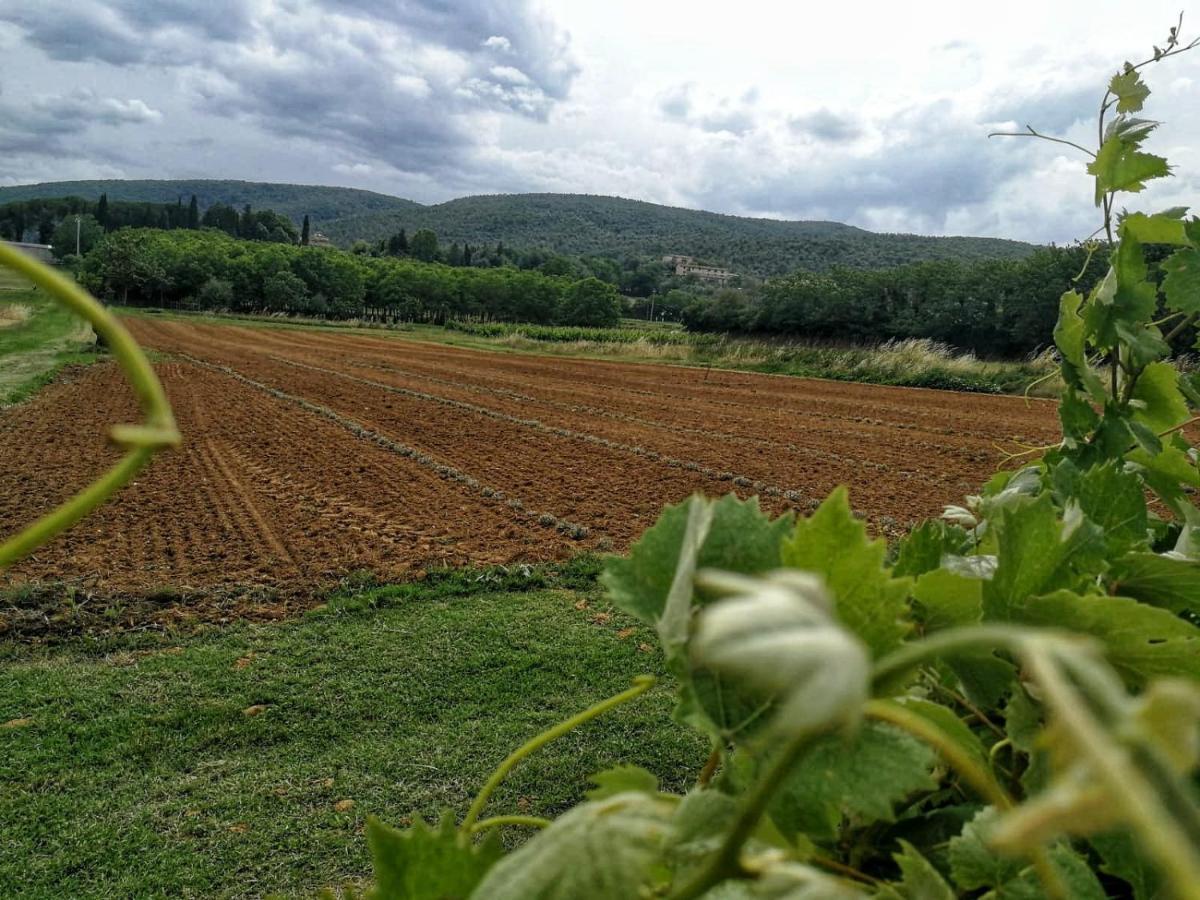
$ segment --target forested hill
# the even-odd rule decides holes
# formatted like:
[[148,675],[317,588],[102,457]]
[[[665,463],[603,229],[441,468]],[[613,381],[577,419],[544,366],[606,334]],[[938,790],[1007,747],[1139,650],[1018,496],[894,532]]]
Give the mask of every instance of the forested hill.
[[339,187],[222,180],[196,179],[192,180],[93,180],[50,182],[38,184],[0,187],[0,204],[38,198],[75,196],[94,201],[104,193],[112,200],[158,203],[174,203],[181,197],[185,206],[195,194],[202,210],[218,202],[240,208],[249,203],[254,209],[269,209],[292,218],[298,225],[306,213],[319,229],[347,217],[424,209],[418,203],[365,190]]
[[203,207],[215,202],[274,209],[298,221],[308,213],[315,227],[344,247],[361,238],[373,243],[403,229],[410,235],[422,227],[435,231],[441,243],[504,244],[521,249],[541,248],[569,255],[605,255],[619,258],[685,254],[747,274],[776,275],[802,268],[820,272],[836,265],[879,269],[916,261],[950,259],[964,261],[1027,256],[1034,246],[1004,239],[880,234],[835,222],[774,220],[738,217],[611,197],[568,194],[491,195],[468,197],[430,206],[367,191],[344,188],[245,182],[196,180],[192,181],[83,181],[0,188],[0,203],[34,197],[73,195],[94,198],[105,191],[111,199],[167,202],[196,193]]

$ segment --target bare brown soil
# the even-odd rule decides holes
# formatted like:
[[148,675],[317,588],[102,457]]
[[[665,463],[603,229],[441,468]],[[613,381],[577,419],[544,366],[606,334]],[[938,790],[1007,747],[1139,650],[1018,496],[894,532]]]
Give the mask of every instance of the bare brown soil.
[[[1040,401],[847,384],[729,372],[489,353],[385,337],[132,319],[128,323],[142,344],[173,356],[157,367],[186,436],[183,448],[161,459],[96,514],[6,574],[11,585],[53,582],[71,586],[77,598],[124,597],[139,610],[135,618],[168,618],[190,604],[204,607],[203,615],[279,615],[307,602],[315,588],[362,569],[387,579],[412,577],[433,566],[559,560],[581,550],[622,550],[670,504],[694,492],[756,494],[771,513],[809,509],[838,484],[845,483],[875,532],[892,536],[977,487],[996,467],[1002,445],[1048,443],[1057,435],[1053,405]],[[29,403],[0,413],[0,534],[9,533],[78,489],[117,457],[104,438],[109,424],[136,420],[136,407],[114,366],[106,363],[68,374]]]

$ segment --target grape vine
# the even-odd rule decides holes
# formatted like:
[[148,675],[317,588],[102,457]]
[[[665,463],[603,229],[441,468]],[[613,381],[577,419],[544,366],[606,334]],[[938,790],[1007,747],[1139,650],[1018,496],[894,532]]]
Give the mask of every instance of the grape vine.
[[[597,773],[584,801],[552,821],[520,814],[481,818],[495,785],[534,749],[647,689],[640,683],[531,741],[499,767],[460,825],[452,816],[399,831],[372,819],[367,833],[375,864],[374,898],[698,898],[948,900],[955,897],[1200,899],[1200,513],[1193,501],[1200,475],[1187,432],[1200,401],[1200,377],[1182,374],[1171,362],[1172,341],[1200,316],[1200,221],[1179,208],[1154,214],[1117,213],[1118,198],[1170,173],[1165,159],[1142,149],[1158,123],[1139,117],[1150,93],[1143,70],[1200,44],[1181,42],[1181,21],[1149,58],[1115,73],[1100,104],[1096,150],[1029,129],[1024,136],[1054,140],[1087,154],[1102,222],[1090,250],[1109,256],[1109,274],[1086,295],[1069,290],[1061,298],[1055,337],[1063,383],[1060,443],[1023,452],[973,496],[916,528],[893,550],[868,536],[840,488],[809,517],[768,519],[755,500],[693,498],[667,510],[624,558],[610,559],[603,579],[614,604],[655,629],[677,690],[676,723],[707,735],[713,753],[688,793],[664,793],[654,773],[628,766]],[[502,827],[533,830],[517,849],[505,853],[496,835]]]

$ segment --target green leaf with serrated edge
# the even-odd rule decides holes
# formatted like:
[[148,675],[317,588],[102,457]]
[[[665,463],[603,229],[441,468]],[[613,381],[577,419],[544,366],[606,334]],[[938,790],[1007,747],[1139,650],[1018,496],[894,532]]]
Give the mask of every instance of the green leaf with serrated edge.
[[1094,432],[1100,421],[1100,417],[1084,395],[1069,388],[1063,392],[1059,406],[1059,417],[1068,446],[1072,446],[1087,438]]
[[402,830],[391,827],[372,817],[368,818],[366,832],[373,863],[376,882],[368,897],[372,900],[465,900],[503,854],[495,831],[481,843],[475,844],[456,829],[452,813],[445,813],[436,827],[429,826],[417,816],[412,827]]
[[900,839],[901,853],[893,854],[893,858],[899,867],[902,875],[902,881],[897,890],[898,895],[906,900],[956,900],[956,895],[936,868],[909,842]]
[[983,708],[993,708],[1010,690],[1018,672],[1013,664],[989,651],[974,651],[955,655],[946,661],[947,666],[958,678],[963,692],[972,703]]
[[576,806],[493,867],[471,896],[477,900],[590,900],[601,897],[639,897],[648,886],[670,831],[669,824],[676,805],[641,793],[628,793]]
[[[690,873],[701,867],[720,846],[740,809],[739,801],[736,797],[718,790],[706,789],[690,791],[680,802],[671,823],[671,831],[663,850],[664,858],[674,873],[674,882],[678,884],[687,881]],[[790,841],[781,834],[769,817],[763,816],[752,835],[747,849],[751,852],[768,848],[787,851],[792,858],[808,859],[815,848],[805,839]]]
[[1102,537],[1097,528],[1086,520],[1076,507],[1073,515],[1068,507],[1068,519],[1060,520],[1051,495],[1045,492],[1036,498],[1002,510],[995,523],[999,552],[995,576],[985,584],[983,592],[985,619],[1003,621],[1011,618],[1014,606],[1033,596],[1073,585],[1078,579],[1075,573],[1076,567],[1088,568],[1088,561],[1098,562],[1103,549]]
[[907,622],[907,597],[912,581],[906,578],[895,578],[883,567],[887,549],[884,540],[868,541],[864,524],[853,517],[846,489],[839,486],[810,518],[799,520],[791,537],[784,542],[781,551],[783,565],[820,574],[834,597],[839,620],[865,642],[876,657],[898,647],[909,629]]
[[985,769],[989,769],[990,765],[987,754],[980,739],[952,709],[934,702],[914,697],[901,697],[890,700],[878,701],[884,704],[894,704],[928,721],[954,742],[964,753]]
[[1058,591],[1039,597],[1031,597],[1014,605],[1011,610],[1014,621],[1030,625],[1057,628],[1093,636],[1103,642],[1106,658],[1130,684],[1139,685],[1155,676],[1185,676],[1200,680],[1200,629],[1166,610],[1146,605],[1131,598],[1095,594],[1081,595],[1068,591]]
[[1149,523],[1143,482],[1135,473],[1126,469],[1123,462],[1115,460],[1089,468],[1086,472],[1081,472],[1067,459],[1054,468],[1051,477],[1056,496],[1063,505],[1074,499],[1088,520],[1103,529],[1103,539],[1109,552],[1126,551],[1137,545],[1146,543]]
[[[1086,859],[1064,844],[1058,844],[1050,850],[1049,857],[1071,900],[1108,900],[1108,896]],[[1039,877],[1032,868],[1026,867],[1018,877],[985,896],[989,900],[1049,900]]]
[[1171,173],[1165,158],[1135,150],[1136,143],[1129,142],[1121,136],[1114,136],[1105,141],[1093,162],[1089,163],[1087,171],[1096,178],[1096,205],[1100,206],[1106,193],[1122,191],[1139,192],[1144,189],[1146,181],[1166,176]]
[[952,877],[957,888],[968,891],[985,888],[997,888],[1016,879],[1026,864],[1023,860],[1000,856],[988,848],[988,834],[1000,817],[995,807],[987,807],[965,826],[961,834],[950,841],[948,855]]
[[1134,388],[1133,397],[1141,406],[1135,411],[1135,418],[1159,433],[1167,431],[1187,420],[1189,413],[1188,405],[1180,389],[1177,370],[1172,364],[1165,362],[1150,363],[1143,371]]
[[1150,94],[1150,90],[1142,80],[1139,73],[1135,70],[1130,69],[1114,75],[1109,84],[1109,90],[1117,100],[1117,112],[1121,114],[1137,112],[1143,108],[1145,100]]
[[[757,498],[742,501],[732,494],[714,502],[697,496],[676,505],[666,507],[656,524],[645,532],[626,557],[607,559],[602,579],[615,605],[645,622],[657,625],[664,612],[677,569],[690,511],[698,505],[711,505],[712,519],[695,562],[695,568],[712,568],[749,574],[768,571],[780,566],[779,546],[791,527],[791,517],[785,516],[771,521],[760,510]],[[703,605],[706,598],[699,596],[695,601]]]
[[1149,136],[1161,123],[1157,121],[1126,116],[1118,116],[1109,122],[1105,130],[1104,139],[1106,141],[1113,138],[1117,138],[1132,146],[1136,147],[1143,143]]
[[638,792],[654,795],[658,794],[658,780],[655,775],[640,767],[631,765],[623,765],[599,772],[591,776],[590,780],[596,787],[585,792],[585,796],[590,800],[601,800],[626,792]]
[[1099,377],[1088,363],[1086,355],[1086,324],[1080,311],[1085,299],[1076,291],[1067,291],[1060,299],[1059,314],[1053,335],[1055,343],[1062,355],[1064,380],[1071,386],[1085,390],[1096,402],[1104,402],[1105,390]]
[[1177,613],[1188,611],[1200,614],[1200,563],[1177,559],[1147,552],[1127,554],[1113,561],[1108,575],[1111,593],[1131,597],[1142,602]]
[[856,825],[893,821],[895,806],[916,793],[933,789],[937,786],[931,774],[936,761],[935,753],[925,744],[894,727],[876,722],[866,722],[853,738],[834,736],[821,740],[809,751],[772,800],[769,810],[772,819],[784,834],[804,833],[816,840],[835,839],[842,819],[846,816]]
[[1160,476],[1176,484],[1183,484],[1200,488],[1200,472],[1184,450],[1174,445],[1166,445],[1159,454],[1150,454],[1140,448],[1127,453],[1127,459],[1145,468],[1149,473]]
[[946,569],[938,569],[921,575],[917,580],[913,593],[918,605],[916,616],[927,633],[957,626],[976,624],[983,620],[983,581],[977,578],[971,578],[956,574]]
[[[1170,349],[1163,339],[1161,330],[1157,326],[1137,324],[1114,318],[1113,327],[1117,336],[1123,344],[1127,361],[1135,367],[1142,367],[1161,359],[1169,354]],[[1148,284],[1141,286],[1147,293],[1153,292],[1153,285]],[[1142,315],[1142,310],[1135,310],[1132,315]]]
[[893,577],[905,577],[916,576],[939,568],[945,555],[961,555],[967,551],[971,541],[969,532],[959,526],[940,519],[927,519],[915,528],[900,541],[897,558],[892,570]]
[[1121,223],[1120,230],[1122,236],[1127,235],[1144,244],[1164,244],[1186,246],[1189,242],[1183,223],[1178,217],[1165,214],[1148,215],[1141,213],[1134,213],[1124,217]]
[[1200,250],[1192,247],[1177,251],[1160,265],[1165,275],[1162,285],[1167,307],[1173,311],[1188,314],[1200,312]]
[[1130,886],[1134,900],[1166,900],[1167,895],[1156,867],[1144,856],[1131,835],[1125,832],[1112,832],[1091,837],[1089,841],[1102,860],[1100,868],[1105,873],[1121,879]]

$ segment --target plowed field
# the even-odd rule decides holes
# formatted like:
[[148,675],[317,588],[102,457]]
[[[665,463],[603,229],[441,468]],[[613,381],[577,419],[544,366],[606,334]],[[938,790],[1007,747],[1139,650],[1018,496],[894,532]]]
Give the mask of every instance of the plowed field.
[[[1047,443],[1057,434],[1054,407],[1045,402],[678,368],[490,353],[371,335],[132,319],[127,322],[141,343],[169,356],[156,366],[176,410],[186,445],[153,465],[103,509],[7,574],[10,582],[68,582],[89,595],[175,598],[227,592],[230,614],[242,614],[259,594],[298,596],[357,569],[399,579],[435,565],[557,560],[580,550],[622,550],[669,504],[694,492],[758,494],[769,511],[807,510],[839,483],[850,484],[852,500],[877,533],[894,534],[974,489],[995,469],[1001,442]],[[103,440],[107,424],[136,420],[135,404],[114,366],[105,363],[74,372],[24,405],[0,413],[0,534],[9,533],[83,485],[116,456]]]

